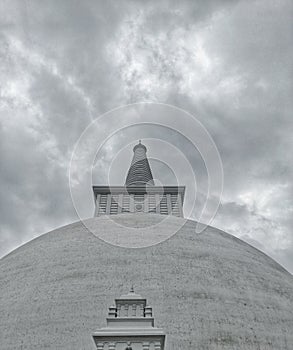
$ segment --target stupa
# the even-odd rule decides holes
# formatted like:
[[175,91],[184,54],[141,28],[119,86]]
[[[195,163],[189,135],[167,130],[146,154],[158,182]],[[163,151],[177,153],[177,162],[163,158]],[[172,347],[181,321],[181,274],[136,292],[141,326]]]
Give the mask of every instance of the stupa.
[[[133,320],[124,331],[128,339],[116,345],[107,341],[99,342],[101,330],[107,328],[107,308],[116,300],[113,311],[115,321],[109,321],[110,335],[114,328],[122,322],[117,313],[120,297],[130,285],[135,284],[135,292],[145,297],[152,306],[155,313],[156,326],[160,331],[152,329],[152,322],[141,316],[144,330],[149,326],[150,336],[157,332],[160,337],[165,335],[164,350],[212,350],[216,349],[235,350],[291,350],[293,346],[293,276],[272,259],[257,249],[229,234],[210,226],[200,234],[196,234],[196,221],[183,219],[184,186],[166,186],[162,189],[156,188],[146,154],[146,148],[141,142],[134,147],[134,157],[124,186],[110,189],[106,186],[93,186],[96,208],[94,217],[87,220],[86,226],[80,221],[49,232],[21,246],[0,260],[0,348],[4,350],[29,350],[52,349],[73,350],[92,349],[143,350],[143,343],[134,340]],[[104,236],[118,233],[117,223],[124,233],[132,227],[147,227],[153,235],[164,234],[174,227],[180,227],[177,233],[158,244],[142,248],[125,248],[109,244],[88,230],[89,225]],[[149,339],[147,346],[152,350],[159,346],[158,340]],[[136,304],[142,300],[136,295]]]

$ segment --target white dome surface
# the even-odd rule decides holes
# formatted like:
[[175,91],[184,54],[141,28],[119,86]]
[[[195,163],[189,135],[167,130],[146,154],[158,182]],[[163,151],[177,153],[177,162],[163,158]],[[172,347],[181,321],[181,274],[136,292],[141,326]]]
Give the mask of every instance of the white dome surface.
[[[127,293],[133,283],[136,292],[147,298],[154,311],[156,326],[164,329],[167,335],[167,350],[204,350],[223,349],[264,350],[293,349],[293,276],[265,254],[236,238],[210,226],[201,234],[195,234],[196,222],[188,220],[176,234],[160,244],[146,248],[133,249],[113,246],[96,237],[80,222],[65,226],[43,235],[22,246],[0,260],[0,348],[4,350],[23,350],[58,349],[67,350],[96,349],[91,335],[97,328],[105,327],[108,308],[119,295]],[[123,225],[142,227],[159,222],[163,217],[155,214],[123,214],[114,218]],[[86,224],[102,234],[117,235],[117,225],[108,217],[88,219]],[[181,226],[185,219],[172,217],[160,225],[161,234],[175,226]]]

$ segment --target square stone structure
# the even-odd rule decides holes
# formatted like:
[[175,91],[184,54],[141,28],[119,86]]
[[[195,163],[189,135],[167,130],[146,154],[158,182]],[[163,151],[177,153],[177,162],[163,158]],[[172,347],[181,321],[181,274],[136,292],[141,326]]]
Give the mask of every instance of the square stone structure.
[[162,329],[156,328],[154,325],[154,320],[151,307],[147,305],[147,301],[139,295],[133,292],[133,288],[127,295],[123,295],[119,298],[115,300],[115,306],[110,307],[107,320],[107,327],[100,329],[93,334],[93,337],[98,350],[165,350],[165,335]]
[[93,186],[93,189],[95,201],[95,216],[108,215],[112,215],[124,213],[137,213],[141,212],[148,213],[152,213],[164,215],[173,215],[179,217],[183,217],[183,206],[185,187],[183,186],[163,186],[165,187],[153,186],[137,185],[132,187],[120,186]]
[[136,213],[140,212],[149,213],[154,213],[164,215],[173,215],[179,217],[183,217],[183,206],[185,186],[155,186],[154,180],[146,154],[147,150],[145,146],[140,141],[133,149],[134,155],[125,182],[125,186],[93,186],[95,205],[95,216],[108,215],[112,215],[124,213]]

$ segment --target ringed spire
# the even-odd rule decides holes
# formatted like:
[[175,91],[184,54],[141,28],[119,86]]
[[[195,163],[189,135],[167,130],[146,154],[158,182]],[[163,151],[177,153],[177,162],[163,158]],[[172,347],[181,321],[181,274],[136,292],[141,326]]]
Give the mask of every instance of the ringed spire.
[[134,146],[133,151],[134,152],[133,157],[126,179],[125,185],[126,187],[131,186],[136,186],[155,185],[152,173],[146,153],[148,152],[146,146],[141,143],[140,139],[138,143]]
[[93,186],[95,205],[95,216],[105,215],[113,215],[127,213],[143,213],[167,215],[171,215],[183,217],[183,206],[185,186],[156,186],[154,180],[147,156],[147,149],[140,139],[133,149],[133,156],[131,164],[127,174],[124,186]]

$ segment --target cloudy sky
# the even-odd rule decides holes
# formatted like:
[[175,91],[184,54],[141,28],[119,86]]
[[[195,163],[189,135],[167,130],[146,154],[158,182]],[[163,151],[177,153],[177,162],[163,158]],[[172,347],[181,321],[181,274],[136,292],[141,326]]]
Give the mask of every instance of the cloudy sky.
[[[217,146],[223,163],[224,185],[220,208],[212,224],[241,238],[267,253],[293,273],[293,172],[292,151],[293,145],[292,92],[292,19],[293,9],[291,0],[266,0],[130,1],[22,1],[1,0],[0,5],[0,201],[0,256],[38,235],[78,219],[71,199],[68,179],[71,156],[78,139],[86,127],[99,116],[120,106],[144,101],[172,105],[193,114],[209,132]],[[182,151],[195,171],[199,187],[204,186],[205,178],[201,159],[182,135],[162,127],[140,125],[117,132],[104,145],[97,157],[93,177],[95,183],[102,183],[113,164],[113,181],[123,183],[131,156],[132,142],[137,138],[146,139],[150,157],[172,161],[170,145]],[[128,109],[111,113],[102,121],[96,135],[98,144],[107,132],[119,120],[131,123],[139,119]],[[173,174],[156,160],[152,160],[152,171],[171,182]],[[167,122],[172,113],[167,105],[165,109],[153,111],[159,123]],[[177,168],[177,180],[192,189],[192,179]],[[151,139],[169,142],[168,148],[160,147]],[[182,113],[178,111],[177,118],[189,130]],[[115,160],[120,149],[124,149],[129,158],[121,153],[120,163]],[[197,218],[195,210],[189,216]]]

